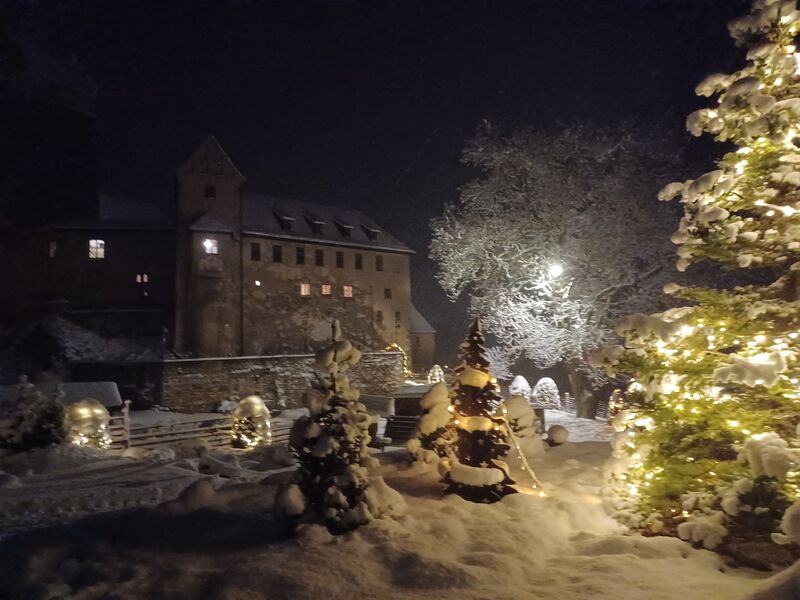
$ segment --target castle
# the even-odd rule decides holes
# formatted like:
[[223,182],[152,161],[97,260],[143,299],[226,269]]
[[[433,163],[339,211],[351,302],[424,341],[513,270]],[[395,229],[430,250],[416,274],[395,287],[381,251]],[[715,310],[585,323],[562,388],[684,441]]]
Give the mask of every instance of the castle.
[[245,178],[214,137],[210,135],[177,170],[175,220],[156,219],[143,204],[101,196],[97,218],[79,218],[42,225],[22,235],[17,243],[18,267],[14,277],[15,311],[47,308],[87,320],[104,316],[106,323],[132,320],[163,331],[163,347],[179,355],[198,357],[253,356],[310,352],[330,336],[330,320],[337,317],[346,327],[349,338],[366,349],[380,350],[393,343],[406,350],[415,371],[429,368],[433,361],[435,332],[411,303],[410,249],[362,213],[352,210],[278,198],[247,191]]

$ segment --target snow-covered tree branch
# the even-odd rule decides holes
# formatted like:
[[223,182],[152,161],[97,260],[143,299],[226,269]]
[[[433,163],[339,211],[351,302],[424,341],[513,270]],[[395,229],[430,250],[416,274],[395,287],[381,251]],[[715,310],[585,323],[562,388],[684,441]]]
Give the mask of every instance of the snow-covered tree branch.
[[[452,299],[469,293],[472,313],[481,315],[486,327],[512,357],[525,356],[540,368],[567,361],[575,378],[593,374],[584,361],[586,350],[614,340],[613,321],[621,314],[652,307],[661,290],[661,268],[671,260],[668,219],[657,210],[669,210],[655,203],[658,178],[677,162],[678,153],[662,138],[626,125],[615,130],[576,125],[556,133],[520,131],[505,135],[485,125],[464,149],[464,162],[483,171],[483,176],[463,186],[459,201],[446,207],[443,215],[433,221],[432,257],[440,264],[439,281]],[[587,395],[585,384],[577,397]]]

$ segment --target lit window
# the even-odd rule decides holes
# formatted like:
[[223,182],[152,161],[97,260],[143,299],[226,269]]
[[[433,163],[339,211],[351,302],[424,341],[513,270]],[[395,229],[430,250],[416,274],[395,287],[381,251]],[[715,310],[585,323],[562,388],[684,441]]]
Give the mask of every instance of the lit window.
[[391,299],[392,297],[392,290],[389,288],[385,288],[384,291],[384,298],[387,299]]
[[321,288],[321,292],[323,296],[331,296],[332,294],[332,286],[329,284],[322,284]]
[[49,243],[49,257],[52,258],[56,257],[57,251],[57,241],[52,239]]
[[315,265],[320,267],[324,266],[324,254],[323,250],[319,249],[315,249]]
[[363,256],[360,254],[355,254],[355,269],[358,270],[362,270],[363,268]]
[[142,283],[142,278],[141,274],[137,274],[135,279],[136,281],[136,283]]
[[273,262],[276,263],[282,263],[282,246],[278,245],[274,245],[273,248]]
[[384,265],[383,256],[381,255],[376,255],[375,260],[375,265],[376,271],[383,271],[384,269]]
[[301,247],[297,247],[296,250],[296,263],[297,265],[301,265],[305,264],[305,248]]
[[339,268],[343,268],[344,266],[344,253],[340,251],[336,251],[336,267]]
[[250,257],[252,261],[261,261],[261,246],[259,242],[252,242],[250,246]]
[[149,279],[148,274],[144,273],[146,274],[137,274],[135,279],[137,284],[138,283],[148,283]]
[[304,297],[307,297],[311,295],[311,285],[307,283],[304,283],[300,284],[300,295]]
[[353,296],[353,286],[349,286],[345,285],[347,286],[343,286],[343,297],[346,298],[352,298]]
[[210,254],[217,255],[219,252],[218,244],[218,240],[210,238],[208,238],[203,241],[203,246],[205,254]]
[[105,259],[105,244],[104,240],[96,239],[90,239],[89,242],[89,259]]
[[254,283],[256,287],[260,287],[261,285],[261,281],[259,280],[255,280]]
[[142,275],[142,279],[144,283],[148,283],[149,281],[148,273],[147,275],[146,273]]

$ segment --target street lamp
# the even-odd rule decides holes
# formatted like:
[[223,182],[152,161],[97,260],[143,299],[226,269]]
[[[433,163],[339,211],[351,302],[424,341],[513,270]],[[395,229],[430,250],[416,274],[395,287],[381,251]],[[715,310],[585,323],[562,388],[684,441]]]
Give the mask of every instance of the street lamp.
[[563,274],[563,268],[561,265],[557,264],[551,264],[549,267],[549,273],[551,277],[556,278]]

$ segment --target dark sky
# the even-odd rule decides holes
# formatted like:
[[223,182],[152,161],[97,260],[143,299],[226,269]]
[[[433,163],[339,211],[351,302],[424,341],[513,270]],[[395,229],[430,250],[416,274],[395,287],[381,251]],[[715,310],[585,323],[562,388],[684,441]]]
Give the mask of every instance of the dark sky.
[[628,118],[680,130],[686,113],[697,104],[692,88],[709,71],[734,69],[742,58],[727,36],[725,22],[747,10],[747,2],[732,0],[366,0],[360,1],[242,0],[216,1],[2,0],[0,4],[16,35],[60,57],[75,57],[99,87],[97,130],[102,191],[168,203],[172,192],[172,171],[204,136],[214,132],[249,181],[252,190],[363,209],[419,252],[414,262],[415,302],[443,334],[440,347],[449,357],[462,333],[452,326],[453,310],[433,280],[435,269],[427,259],[428,222],[472,175],[459,162],[460,149],[484,118],[509,126],[551,127],[588,118],[607,126]]

